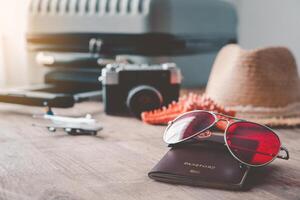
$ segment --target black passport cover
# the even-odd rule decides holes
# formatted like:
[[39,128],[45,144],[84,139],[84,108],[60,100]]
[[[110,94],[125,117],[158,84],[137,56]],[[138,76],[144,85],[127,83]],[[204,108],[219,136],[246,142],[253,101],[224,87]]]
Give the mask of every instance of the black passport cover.
[[155,180],[169,183],[190,185],[220,188],[227,189],[242,189],[246,178],[249,171],[249,167],[241,165],[230,153],[224,145],[208,144],[210,145],[185,145],[171,148],[166,154],[149,173],[149,177]]

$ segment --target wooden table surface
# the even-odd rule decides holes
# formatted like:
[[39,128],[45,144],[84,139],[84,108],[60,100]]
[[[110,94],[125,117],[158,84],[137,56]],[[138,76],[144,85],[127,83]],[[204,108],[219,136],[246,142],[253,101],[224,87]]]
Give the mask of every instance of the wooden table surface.
[[168,149],[162,140],[162,134],[165,127],[147,125],[133,118],[107,116],[103,113],[102,104],[95,102],[77,104],[75,108],[64,110],[53,110],[58,113],[73,116],[81,116],[89,112],[104,125],[104,129],[97,137],[89,136],[68,136],[64,132],[50,133],[44,128],[33,127],[32,123],[37,121],[32,119],[32,114],[42,114],[44,109],[4,104],[0,104],[0,153],[0,200],[26,199],[54,200],[102,199],[120,199],[124,200],[141,199],[155,200],[168,199],[176,200],[203,199],[231,199],[235,200],[248,199],[254,200],[269,199],[286,199],[300,200],[300,129],[292,129],[278,130],[283,143],[290,149],[291,159],[287,161],[277,159],[268,166],[252,171],[247,182],[251,190],[239,192],[188,186],[172,185],[153,181],[147,177],[147,173],[162,157]]

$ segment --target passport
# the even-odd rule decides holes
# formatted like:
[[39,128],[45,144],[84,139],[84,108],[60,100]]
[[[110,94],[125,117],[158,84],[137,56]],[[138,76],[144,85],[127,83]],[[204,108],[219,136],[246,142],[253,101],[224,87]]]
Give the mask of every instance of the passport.
[[208,143],[204,145],[181,145],[171,148],[164,156],[154,167],[148,174],[149,177],[157,181],[175,184],[191,185],[226,189],[239,190],[243,189],[244,184],[250,169],[249,167],[242,164],[232,156],[224,144]]

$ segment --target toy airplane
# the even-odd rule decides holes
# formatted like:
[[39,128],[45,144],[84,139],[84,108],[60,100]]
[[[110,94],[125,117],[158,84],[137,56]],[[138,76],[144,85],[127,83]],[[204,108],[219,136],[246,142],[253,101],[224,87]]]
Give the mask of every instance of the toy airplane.
[[70,135],[97,135],[98,132],[104,128],[101,125],[97,124],[96,120],[92,118],[92,116],[88,114],[86,117],[76,118],[70,117],[66,117],[54,115],[52,111],[48,111],[46,114],[42,115],[35,115],[32,117],[37,118],[43,119],[51,122],[47,124],[42,124],[36,125],[38,124],[33,124],[33,126],[46,127],[50,132],[54,132],[59,129],[63,130]]

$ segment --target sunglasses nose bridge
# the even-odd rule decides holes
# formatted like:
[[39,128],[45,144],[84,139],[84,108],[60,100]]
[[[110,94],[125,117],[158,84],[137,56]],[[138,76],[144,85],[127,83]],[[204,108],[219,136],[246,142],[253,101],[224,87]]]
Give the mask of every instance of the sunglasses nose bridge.
[[228,119],[220,118],[216,120],[218,121],[216,122],[223,121],[224,121],[228,123],[229,125],[230,121]]
[[[222,118],[218,118],[215,123],[216,126],[224,131],[227,129],[230,124],[230,121],[227,119]],[[227,124],[220,123],[218,122],[224,122]]]

